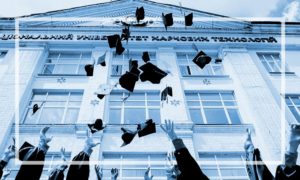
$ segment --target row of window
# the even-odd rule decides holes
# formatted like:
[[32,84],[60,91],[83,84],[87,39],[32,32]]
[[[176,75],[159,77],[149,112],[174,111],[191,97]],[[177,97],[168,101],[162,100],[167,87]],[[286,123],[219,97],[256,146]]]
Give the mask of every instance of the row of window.
[[[76,122],[79,114],[83,93],[81,92],[71,92],[65,91],[63,92],[39,91],[33,93],[31,100],[29,101],[25,117],[23,123],[28,124],[71,124]],[[195,124],[241,124],[242,122],[238,109],[238,105],[233,92],[204,92],[186,91],[185,93],[186,103],[190,118]],[[137,124],[146,119],[153,119],[158,125],[161,121],[161,104],[159,91],[141,92],[135,92],[124,102],[124,98],[128,96],[126,93],[113,91],[109,96],[108,107],[108,124]],[[286,96],[286,101],[287,105],[298,121],[300,122],[300,96]],[[34,104],[38,104],[40,107],[38,111],[34,115],[32,109]]]
[[[135,153],[119,153],[103,152],[102,166],[103,170],[104,180],[110,180],[110,172],[111,168],[119,168],[119,179],[138,179],[143,180],[145,171],[150,165],[151,168],[151,173],[154,177],[156,179],[166,180],[166,170],[168,167],[166,159],[167,159],[167,153],[143,153],[139,154]],[[245,163],[244,153],[240,152],[214,153],[210,152],[208,153],[200,152],[198,153],[199,157],[198,162],[201,168],[206,175],[211,179],[248,179]],[[60,159],[59,153],[54,153],[48,152],[45,158],[46,162],[54,162],[51,166],[45,164],[43,174],[41,179],[47,179],[47,172],[53,167],[57,164]],[[19,167],[17,166],[12,166],[12,172],[8,179],[15,177],[18,171]],[[69,161],[71,158],[70,154],[72,153],[68,152],[66,158]],[[176,163],[175,159],[174,161],[175,165]]]
[[[86,73],[83,67],[87,64],[93,63],[92,52],[50,52],[46,60],[42,70],[42,74],[47,75],[59,75],[64,74],[85,75]],[[218,63],[212,62],[205,66],[204,69],[201,69],[195,64],[192,61],[195,55],[194,53],[177,53],[177,59],[179,68],[182,76],[197,76],[201,75],[210,76],[224,75],[225,74],[222,63]],[[126,53],[120,56],[114,56],[112,59],[111,76],[119,76],[125,73],[128,69],[128,59],[132,58],[139,61],[139,64],[143,64],[141,57],[142,53],[131,52],[128,54]],[[264,66],[268,72],[282,72],[280,53],[256,53]],[[156,56],[155,52],[148,52],[152,63],[156,64]]]

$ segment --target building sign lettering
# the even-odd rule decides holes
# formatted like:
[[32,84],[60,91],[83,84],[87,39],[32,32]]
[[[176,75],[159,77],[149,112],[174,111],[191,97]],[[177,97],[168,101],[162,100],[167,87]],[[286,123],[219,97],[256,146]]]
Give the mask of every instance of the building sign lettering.
[[[182,42],[210,42],[223,43],[221,42],[228,43],[278,43],[277,39],[273,37],[254,38],[250,37],[222,37],[210,36],[212,37],[204,36],[149,36],[130,36],[130,40],[133,41],[154,41],[165,42],[175,42],[173,41]],[[3,41],[10,40],[18,39],[23,40],[71,40],[94,41],[104,41],[108,40],[106,36],[96,35],[76,35],[72,34],[58,35],[50,35],[46,34],[40,35],[26,35],[22,34],[18,35],[14,34],[0,34],[0,40],[5,40]]]

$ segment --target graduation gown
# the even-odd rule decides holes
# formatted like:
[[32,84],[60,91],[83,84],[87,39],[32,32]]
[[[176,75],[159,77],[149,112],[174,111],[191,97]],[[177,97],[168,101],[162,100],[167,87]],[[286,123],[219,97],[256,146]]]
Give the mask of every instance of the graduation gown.
[[200,180],[208,180],[208,177],[204,174],[195,160],[191,155],[188,150],[184,145],[181,139],[176,139],[172,141],[174,145],[176,150],[174,154],[178,165],[178,167],[181,172],[181,173],[177,178],[177,180],[191,180],[195,179]]
[[[66,180],[88,180],[89,176],[89,165],[80,165],[74,164],[76,165],[70,165],[67,175]],[[89,156],[86,152],[82,151],[79,154],[74,157],[72,161],[77,163],[80,162],[85,162],[85,163],[89,162]]]
[[7,165],[7,162],[3,160],[1,160],[0,163],[0,180],[2,178],[3,172],[4,167]]
[[[27,142],[25,142],[21,147],[19,151],[19,154],[20,160],[25,161],[40,161],[44,163],[46,151],[39,147],[36,147]],[[41,176],[43,169],[44,164],[34,165],[23,165],[25,164],[21,165],[20,169],[16,176],[16,180],[39,180]]]
[[58,166],[51,171],[49,176],[48,180],[64,180],[64,171],[67,167],[67,165],[60,165],[62,166]]

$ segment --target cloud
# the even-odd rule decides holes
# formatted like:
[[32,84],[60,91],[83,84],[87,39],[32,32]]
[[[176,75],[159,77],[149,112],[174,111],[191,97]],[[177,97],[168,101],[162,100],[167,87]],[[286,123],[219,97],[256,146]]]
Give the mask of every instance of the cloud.
[[282,14],[284,18],[288,21],[300,21],[300,2],[298,1],[294,1],[286,5]]

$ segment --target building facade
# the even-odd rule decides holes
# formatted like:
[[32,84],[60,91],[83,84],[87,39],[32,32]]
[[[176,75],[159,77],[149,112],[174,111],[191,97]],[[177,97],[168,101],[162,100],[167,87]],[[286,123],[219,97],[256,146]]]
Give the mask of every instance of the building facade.
[[[60,148],[65,146],[69,160],[82,150],[86,135],[87,124],[100,117],[107,126],[104,131],[94,133],[95,141],[100,141],[101,145],[96,147],[91,157],[91,179],[95,179],[94,164],[101,164],[104,170],[104,176],[108,180],[111,167],[120,168],[119,179],[143,179],[144,172],[150,165],[155,179],[165,179],[166,159],[167,153],[174,151],[173,146],[159,126],[166,119],[173,120],[178,134],[182,139],[205,173],[212,179],[248,179],[244,163],[245,154],[243,147],[247,128],[251,129],[255,146],[260,148],[262,156],[273,174],[277,164],[281,163],[286,144],[286,132],[289,124],[300,122],[300,51],[300,24],[275,21],[247,21],[172,5],[157,3],[146,0],[121,0],[15,18],[0,18],[0,101],[1,140],[0,153],[11,141],[11,137],[15,136],[17,148],[26,140],[34,145],[38,143],[40,129],[45,126],[50,126],[49,134],[53,136],[47,156],[42,179],[46,178],[48,170],[58,162]],[[128,59],[133,58],[143,65],[142,56],[143,51],[149,51],[151,62],[170,73],[158,84],[138,81],[135,90],[125,102],[123,98],[128,96],[128,92],[119,85],[107,96],[100,100],[95,93],[101,84],[115,84],[123,73],[128,72]],[[131,144],[122,148],[121,127],[135,129],[135,125],[151,118],[156,122],[156,133],[142,138],[136,137]],[[122,22],[130,24],[131,37],[128,42],[122,41],[125,50],[122,55],[116,55],[115,50],[108,47],[106,35],[121,34],[123,27]],[[197,53],[197,48],[212,57],[212,61],[201,70],[192,60]],[[93,62],[105,53],[106,66],[95,65],[93,76],[87,77],[84,66]],[[144,27],[135,26],[135,9],[144,6],[145,12]],[[174,25],[165,30],[160,13],[173,13]],[[161,102],[160,92],[167,86],[172,86],[173,96],[168,98],[168,102]],[[19,168],[18,162],[11,161],[8,166],[12,171],[9,178],[13,179]],[[193,26],[185,27],[184,14],[193,13],[194,17]],[[42,106],[36,113],[31,114],[34,103]]]

